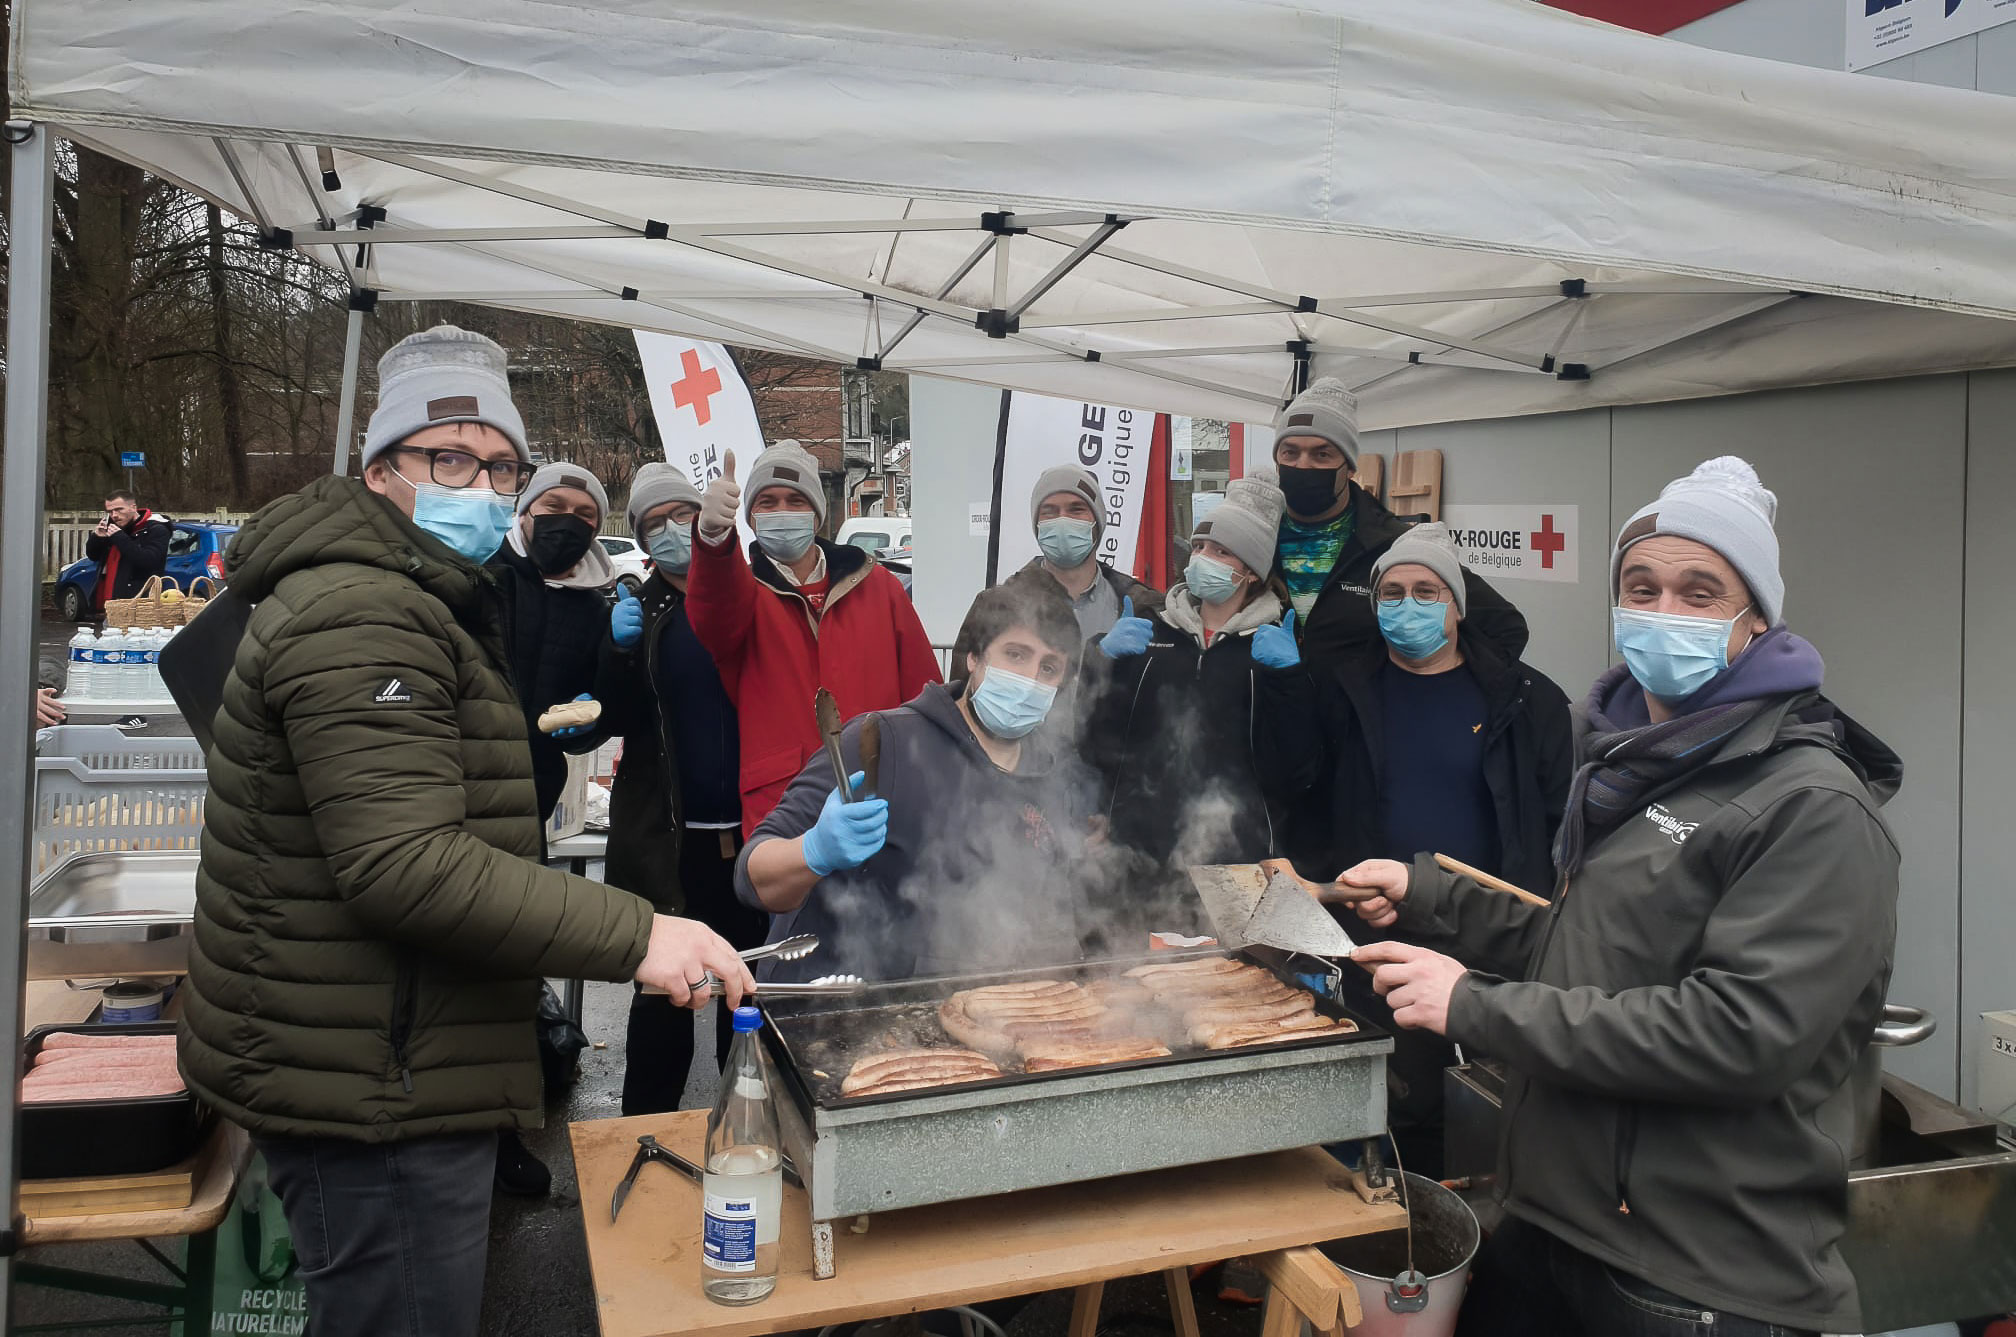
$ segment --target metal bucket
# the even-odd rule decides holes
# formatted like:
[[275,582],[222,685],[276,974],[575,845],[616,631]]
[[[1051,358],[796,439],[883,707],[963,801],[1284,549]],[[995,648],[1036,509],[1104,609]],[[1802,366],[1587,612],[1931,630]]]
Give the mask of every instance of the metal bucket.
[[[1466,1290],[1470,1264],[1482,1239],[1476,1216],[1457,1194],[1432,1180],[1407,1172],[1405,1179],[1405,1204],[1410,1214],[1410,1229],[1324,1243],[1324,1253],[1351,1277],[1359,1293],[1365,1320],[1351,1332],[1354,1337],[1451,1337]],[[1412,1239],[1412,1268],[1409,1273],[1409,1234]]]
[[1859,1060],[1850,1081],[1856,1095],[1856,1120],[1850,1166],[1857,1169],[1873,1167],[1877,1163],[1881,1138],[1882,1083],[1884,1049],[1918,1044],[1936,1032],[1937,1020],[1925,1010],[1886,1003],[1882,1016]]

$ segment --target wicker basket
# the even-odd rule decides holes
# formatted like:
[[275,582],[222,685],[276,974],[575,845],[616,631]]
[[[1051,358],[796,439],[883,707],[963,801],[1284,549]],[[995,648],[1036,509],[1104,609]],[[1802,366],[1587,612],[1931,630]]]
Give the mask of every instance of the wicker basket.
[[[203,609],[215,592],[215,583],[208,577],[199,577],[191,583],[191,593],[185,596],[174,578],[157,575],[148,579],[137,596],[126,599],[109,599],[104,607],[107,627],[156,629],[181,627]],[[196,596],[194,590],[197,584],[209,586],[210,595]],[[165,596],[172,590],[176,596],[172,601]]]

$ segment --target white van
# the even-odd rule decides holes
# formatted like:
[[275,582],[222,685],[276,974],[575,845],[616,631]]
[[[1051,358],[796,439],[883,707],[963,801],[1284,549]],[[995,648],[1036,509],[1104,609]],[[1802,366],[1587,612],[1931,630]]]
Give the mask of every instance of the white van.
[[911,519],[906,516],[867,516],[844,519],[835,540],[840,544],[856,546],[872,554],[887,548],[899,548],[911,546]]

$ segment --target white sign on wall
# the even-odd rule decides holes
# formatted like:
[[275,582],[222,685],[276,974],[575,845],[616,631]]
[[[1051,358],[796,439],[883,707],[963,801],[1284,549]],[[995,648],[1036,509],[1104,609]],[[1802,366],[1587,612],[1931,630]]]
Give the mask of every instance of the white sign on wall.
[[[739,480],[746,482],[749,471],[764,444],[751,393],[723,345],[637,330],[635,336],[654,414],[668,462],[683,467],[699,490],[722,473],[727,451],[735,452]],[[740,515],[736,524],[745,549],[754,536]]]
[[1846,69],[1860,70],[2016,20],[2016,0],[1845,0],[1847,11]]
[[1099,480],[1105,524],[1097,558],[1122,572],[1132,572],[1155,416],[1151,411],[1005,391],[1006,404],[998,442],[995,544],[992,580],[1003,580],[1038,555],[1029,509],[1032,490],[1043,471],[1061,464],[1074,464],[1089,470]]
[[1443,505],[1440,513],[1467,565],[1488,580],[1515,579],[1571,583],[1577,582],[1578,506],[1571,505]]
[[1193,475],[1194,433],[1192,420],[1185,417],[1173,417],[1171,421],[1170,442],[1170,469],[1169,478],[1173,481],[1190,481]]

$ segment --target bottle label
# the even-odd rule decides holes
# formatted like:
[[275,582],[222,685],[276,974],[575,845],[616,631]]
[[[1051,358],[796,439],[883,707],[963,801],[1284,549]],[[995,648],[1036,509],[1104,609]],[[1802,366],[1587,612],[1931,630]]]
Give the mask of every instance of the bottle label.
[[92,661],[93,657],[89,649],[81,646],[74,646],[70,648],[69,658],[71,663],[87,663]]
[[706,1193],[704,1203],[703,1251],[706,1265],[715,1271],[731,1273],[753,1273],[756,1269],[757,1210],[753,1200]]

